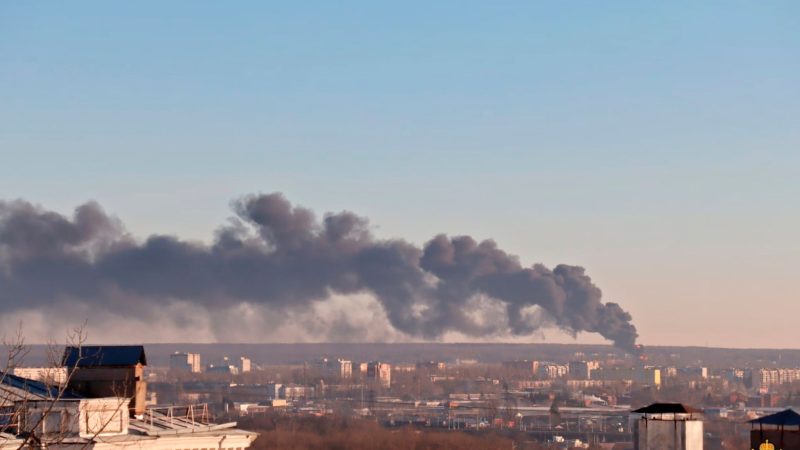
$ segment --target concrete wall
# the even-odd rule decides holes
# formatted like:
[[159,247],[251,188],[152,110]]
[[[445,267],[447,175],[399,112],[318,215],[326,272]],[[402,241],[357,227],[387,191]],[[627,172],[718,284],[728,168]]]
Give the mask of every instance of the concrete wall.
[[77,436],[85,438],[92,438],[98,436],[113,436],[127,434],[129,421],[128,408],[129,398],[103,398],[30,402],[25,405],[25,424],[32,428],[24,430],[38,435],[51,436],[60,439]]

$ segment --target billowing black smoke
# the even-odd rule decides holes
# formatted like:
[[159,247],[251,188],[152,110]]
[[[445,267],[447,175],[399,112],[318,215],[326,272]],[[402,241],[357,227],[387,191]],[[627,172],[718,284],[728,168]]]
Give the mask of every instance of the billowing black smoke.
[[[106,214],[96,202],[78,207],[71,219],[23,201],[0,202],[0,313],[26,308],[46,307],[65,298],[76,299],[99,308],[113,308],[115,294],[158,305],[181,299],[206,308],[210,312],[241,303],[268,305],[276,310],[302,310],[335,294],[372,293],[380,302],[392,327],[413,338],[436,339],[451,330],[472,337],[532,334],[540,327],[552,325],[570,332],[595,332],[630,352],[638,335],[629,315],[617,303],[603,303],[601,293],[581,267],[560,265],[551,270],[539,264],[525,267],[490,240],[479,242],[468,236],[436,236],[421,249],[403,240],[378,240],[371,235],[366,219],[347,212],[328,214],[319,222],[310,210],[292,206],[281,194],[247,196],[233,203],[236,218],[219,230],[212,245],[183,241],[171,236],[151,236],[141,244],[128,236],[120,222]],[[475,315],[475,302],[489,302],[503,313],[492,315]]]

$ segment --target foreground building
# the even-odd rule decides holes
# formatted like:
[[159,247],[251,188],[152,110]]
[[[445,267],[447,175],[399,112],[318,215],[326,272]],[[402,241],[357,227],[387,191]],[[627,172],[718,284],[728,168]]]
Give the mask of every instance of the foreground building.
[[5,450],[24,448],[38,449],[91,450],[174,450],[178,449],[217,450],[245,450],[256,439],[257,433],[238,429],[235,422],[217,424],[210,422],[207,407],[200,405],[144,408],[143,399],[146,388],[139,371],[146,363],[143,348],[139,346],[96,346],[66,349],[63,361],[71,377],[65,386],[60,387],[0,372],[0,395],[3,399],[2,427],[0,431],[0,449]]

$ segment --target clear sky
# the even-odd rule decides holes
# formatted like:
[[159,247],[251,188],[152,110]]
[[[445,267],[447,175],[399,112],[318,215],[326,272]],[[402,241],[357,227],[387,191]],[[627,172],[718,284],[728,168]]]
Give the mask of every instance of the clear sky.
[[72,2],[0,2],[0,198],[23,198],[66,213],[87,199],[96,199],[140,238],[156,232],[207,241],[230,214],[229,201],[245,193],[282,191],[294,202],[321,212],[348,209],[370,218],[377,234],[422,243],[439,232],[493,239],[526,262],[582,264],[607,296],[631,311],[644,344],[796,347],[800,344],[798,270],[800,254],[800,2],[710,1],[642,2],[606,2],[328,2],[206,2],[202,1]]

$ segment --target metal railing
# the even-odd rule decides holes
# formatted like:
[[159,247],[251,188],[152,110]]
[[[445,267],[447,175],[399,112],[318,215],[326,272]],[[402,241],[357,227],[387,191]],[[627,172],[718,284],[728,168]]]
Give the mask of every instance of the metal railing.
[[176,406],[152,407],[146,409],[144,415],[144,421],[152,427],[167,425],[171,427],[185,427],[195,425],[206,425],[210,424],[212,419],[209,413],[208,403]]
[[20,410],[10,411],[0,412],[0,433],[4,433],[14,435],[19,434],[20,426],[21,422],[22,414]]

